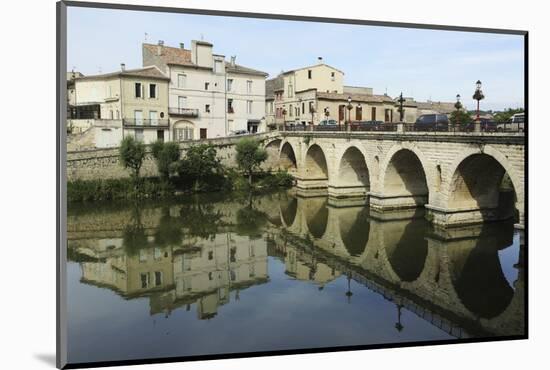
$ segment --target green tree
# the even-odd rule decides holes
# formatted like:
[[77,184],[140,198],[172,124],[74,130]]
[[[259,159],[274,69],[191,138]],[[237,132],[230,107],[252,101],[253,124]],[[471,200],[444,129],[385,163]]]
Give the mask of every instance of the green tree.
[[267,158],[267,154],[266,150],[260,147],[259,141],[252,139],[248,138],[244,138],[237,143],[236,148],[237,153],[236,158],[237,163],[239,167],[248,177],[250,186],[252,183],[252,178],[254,171],[258,169],[262,162],[264,162]]
[[463,110],[456,110],[452,112],[451,112],[449,120],[451,124],[455,124],[462,125],[468,124],[472,122],[472,119],[469,113]]
[[139,174],[145,157],[145,145],[141,142],[136,140],[131,136],[126,136],[122,141],[119,149],[119,153],[122,164],[125,168],[129,169],[133,172],[131,174],[135,181],[139,178]]
[[175,142],[170,142],[166,143],[162,140],[158,140],[153,143],[151,148],[153,156],[156,162],[158,171],[162,179],[168,179],[170,175],[176,171],[176,164],[180,157],[180,152],[179,145]]
[[521,108],[513,109],[509,108],[501,112],[496,113],[494,117],[495,121],[500,122],[506,122],[510,120],[511,120],[512,116],[517,113],[523,113],[525,109]]
[[180,177],[187,177],[193,180],[195,189],[198,189],[203,182],[214,175],[221,175],[223,171],[223,168],[220,161],[217,157],[217,150],[211,145],[205,144],[201,144],[188,148],[183,159],[179,161],[177,171]]

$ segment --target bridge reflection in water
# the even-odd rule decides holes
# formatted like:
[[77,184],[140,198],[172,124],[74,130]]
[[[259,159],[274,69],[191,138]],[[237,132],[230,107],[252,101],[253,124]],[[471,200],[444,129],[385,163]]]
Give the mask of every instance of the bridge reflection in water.
[[[425,220],[422,209],[384,213],[382,219],[366,206],[351,206],[348,200],[343,208],[326,197],[300,198],[289,192],[251,197],[206,197],[161,203],[142,204],[138,206],[73,207],[69,213],[68,251],[69,261],[78,263],[80,275],[71,277],[79,280],[68,297],[87,297],[83,287],[104,288],[127,302],[147,299],[151,318],[162,314],[166,319],[177,312],[195,311],[198,319],[219,320],[225,313],[245,322],[260,312],[268,320],[279,315],[260,303],[238,314],[233,311],[219,311],[222,306],[230,307],[252,288],[283,299],[279,286],[289,280],[295,284],[316,284],[320,294],[328,294],[328,311],[332,306],[342,308],[332,301],[333,288],[344,278],[346,291],[340,293],[351,304],[363,304],[362,296],[373,293],[394,306],[392,327],[398,332],[409,330],[402,314],[408,313],[456,338],[504,336],[520,336],[524,334],[524,285],[522,249],[512,223],[495,223],[441,230],[434,228]],[[369,343],[389,341],[373,333]],[[311,303],[297,299],[291,304],[307,306]],[[282,268],[286,278],[270,273]],[[345,312],[337,311],[333,319],[336,323]],[[434,339],[418,333],[418,340]],[[287,318],[289,324],[301,318]],[[334,346],[346,343],[322,342]],[[272,333],[254,334],[269,337]],[[365,313],[372,310],[364,306]]]

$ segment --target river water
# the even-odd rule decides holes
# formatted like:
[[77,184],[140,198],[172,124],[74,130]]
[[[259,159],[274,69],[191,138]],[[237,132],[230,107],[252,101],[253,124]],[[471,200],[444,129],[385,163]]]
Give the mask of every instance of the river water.
[[334,201],[325,197],[303,198],[287,191],[260,195],[212,194],[160,201],[112,204],[70,204],[68,215],[68,358],[71,363],[263,351],[524,335],[524,267],[519,238],[511,221],[449,230],[436,230],[424,219],[421,210],[375,214],[358,201]]

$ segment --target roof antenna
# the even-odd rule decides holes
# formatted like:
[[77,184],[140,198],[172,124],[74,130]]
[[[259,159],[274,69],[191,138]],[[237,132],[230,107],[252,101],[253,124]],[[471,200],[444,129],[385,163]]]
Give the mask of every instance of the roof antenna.
[[146,42],[148,39],[148,34],[146,31],[144,34],[144,41]]

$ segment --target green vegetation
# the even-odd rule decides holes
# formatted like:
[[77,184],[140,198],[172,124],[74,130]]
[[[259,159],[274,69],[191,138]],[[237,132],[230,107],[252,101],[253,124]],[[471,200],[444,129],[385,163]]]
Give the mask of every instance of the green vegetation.
[[119,150],[121,162],[124,167],[131,170],[130,178],[101,180],[78,180],[67,183],[68,202],[77,202],[113,200],[121,200],[168,197],[183,193],[215,192],[236,190],[248,191],[256,189],[268,189],[280,187],[291,187],[294,182],[292,175],[282,171],[272,173],[260,171],[260,166],[267,158],[267,153],[256,140],[244,139],[237,144],[237,157],[238,169],[228,168],[222,165],[214,146],[205,144],[196,145],[187,149],[181,158],[178,144],[172,142],[166,143],[158,141],[151,145],[151,156],[155,159],[160,177],[140,178],[140,173],[146,154],[146,145],[127,136],[122,142]]
[[237,153],[236,160],[239,167],[248,177],[249,181],[249,185],[252,186],[252,177],[255,171],[257,171],[262,163],[267,159],[267,154],[266,150],[260,147],[259,141],[252,139],[248,138],[244,138],[237,143],[236,148]]
[[463,125],[472,123],[472,119],[469,113],[463,110],[457,110],[459,111],[454,111],[450,114],[449,121],[452,124],[456,124]]
[[524,109],[523,108],[511,109],[513,108],[509,108],[501,112],[497,112],[494,116],[495,121],[500,122],[506,122],[510,120],[511,120],[512,116],[517,113],[524,113]]

